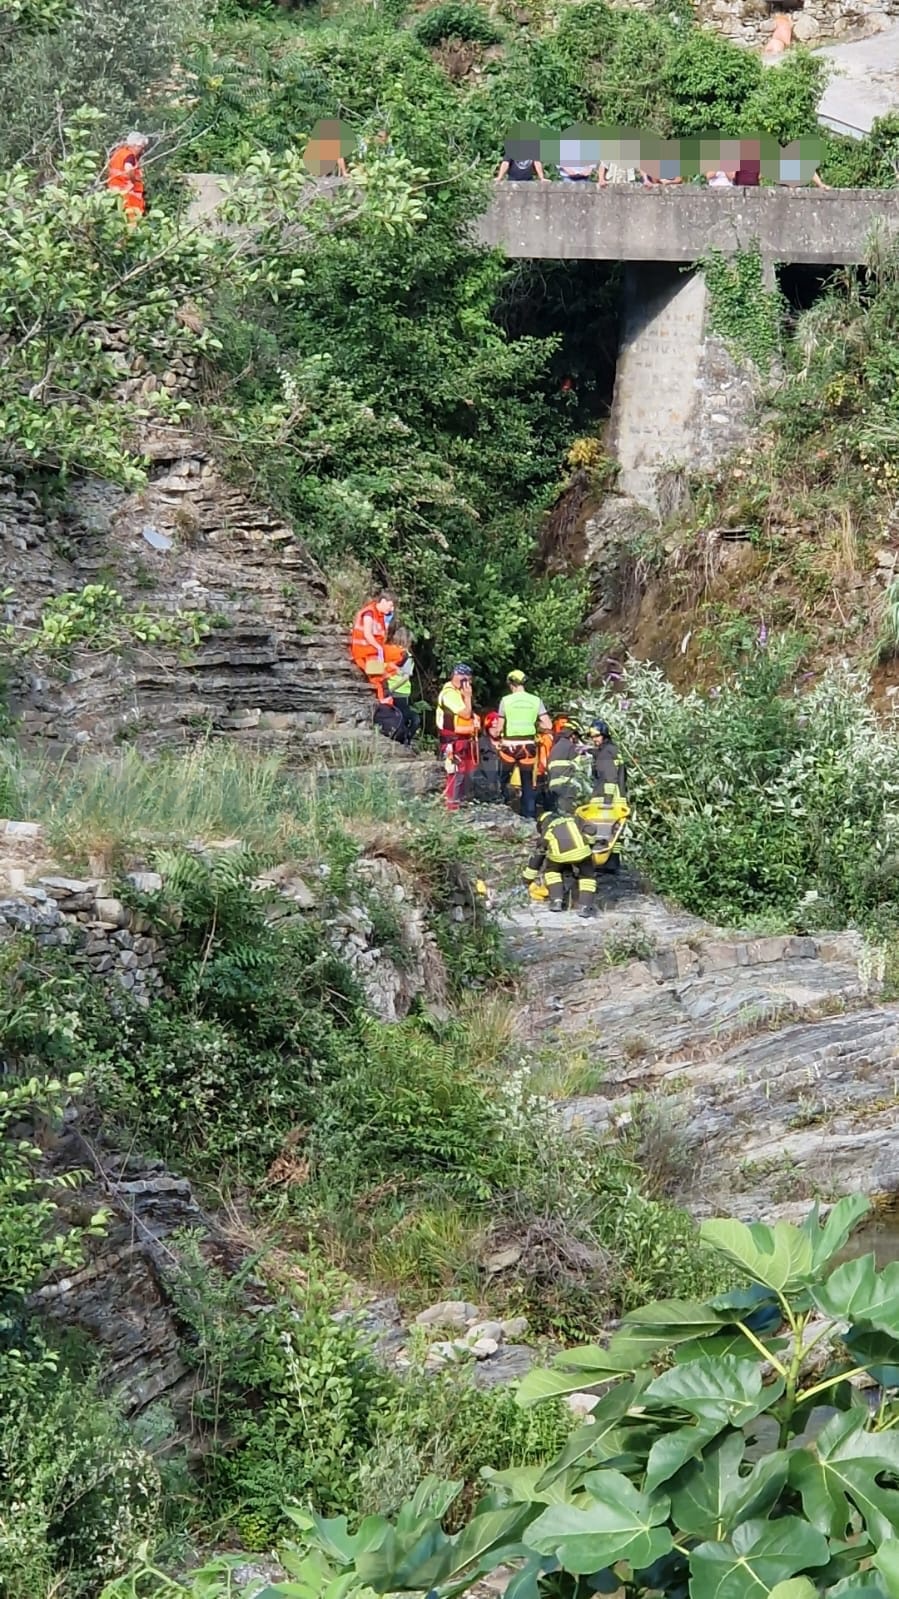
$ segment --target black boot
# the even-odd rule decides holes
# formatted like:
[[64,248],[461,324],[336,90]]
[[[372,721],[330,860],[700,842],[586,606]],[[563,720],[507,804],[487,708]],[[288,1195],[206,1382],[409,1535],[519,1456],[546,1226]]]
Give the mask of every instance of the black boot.
[[580,919],[594,919],[596,915],[596,906],[591,895],[591,898],[585,900],[578,913]]

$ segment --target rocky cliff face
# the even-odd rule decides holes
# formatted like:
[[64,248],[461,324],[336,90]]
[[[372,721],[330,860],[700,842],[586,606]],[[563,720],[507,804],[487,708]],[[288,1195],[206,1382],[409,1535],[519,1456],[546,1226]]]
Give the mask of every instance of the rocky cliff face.
[[828,1202],[846,1191],[893,1196],[899,1186],[895,1139],[899,1108],[894,1062],[899,1034],[899,1005],[876,1000],[881,988],[878,959],[856,933],[758,938],[720,931],[641,892],[636,882],[602,879],[601,914],[593,924],[519,904],[505,915],[508,943],[524,968],[530,1009],[543,1036],[603,1064],[601,1088],[567,1102],[567,1119],[608,1133],[627,1125],[648,1099],[653,1116],[655,1157],[669,1164],[679,1200],[694,1212],[752,1219],[802,1215],[815,1198]]
[[192,651],[136,647],[123,656],[81,650],[65,668],[32,663],[16,668],[10,696],[24,738],[40,739],[52,755],[77,745],[98,749],[129,740],[146,749],[219,733],[260,743],[325,742],[368,735],[373,698],[347,658],[345,632],[329,607],[325,578],[289,526],[224,479],[201,444],[187,434],[165,429],[143,441],[152,462],[149,486],[135,494],[105,483],[73,485],[65,511],[47,515],[35,494],[21,491],[10,478],[0,480],[0,559],[11,594],[5,613],[21,635],[36,623],[49,596],[80,589],[87,583],[107,583],[122,595],[128,607],[166,614],[182,609],[205,612],[215,623],[209,635]]

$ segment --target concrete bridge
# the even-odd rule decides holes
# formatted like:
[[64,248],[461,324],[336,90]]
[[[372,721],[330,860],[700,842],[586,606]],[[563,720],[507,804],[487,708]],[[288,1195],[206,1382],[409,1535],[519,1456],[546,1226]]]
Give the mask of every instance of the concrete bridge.
[[[880,229],[899,235],[899,190],[736,189],[706,190],[688,187],[654,190],[613,185],[601,190],[593,184],[529,184],[496,185],[487,209],[475,225],[477,240],[514,258],[622,262],[624,266],[617,371],[606,445],[619,464],[618,489],[663,516],[677,505],[692,471],[710,469],[747,440],[760,387],[756,370],[710,332],[709,292],[702,271],[683,272],[714,247],[728,255],[759,248],[767,286],[775,287],[777,265],[832,266],[863,263],[870,236]],[[211,174],[194,174],[189,180],[194,196],[188,213],[193,222],[212,217],[221,201],[223,180]]]
[[899,190],[737,189],[727,190],[684,187],[663,189],[613,185],[599,190],[595,184],[497,184],[490,205],[478,223],[478,239],[513,258],[693,263],[712,248],[731,254],[757,246],[766,263],[821,265],[858,264],[865,259],[866,242],[874,230],[885,227],[890,233],[899,233]]

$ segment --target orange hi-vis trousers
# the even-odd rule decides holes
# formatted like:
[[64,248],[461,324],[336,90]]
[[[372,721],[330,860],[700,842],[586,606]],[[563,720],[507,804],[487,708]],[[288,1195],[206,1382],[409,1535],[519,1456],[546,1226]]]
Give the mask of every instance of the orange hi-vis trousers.
[[383,679],[394,675],[405,659],[407,652],[396,644],[384,643],[380,657],[375,647],[359,644],[352,646],[350,651],[354,664],[364,673],[374,691],[379,694],[379,685]]

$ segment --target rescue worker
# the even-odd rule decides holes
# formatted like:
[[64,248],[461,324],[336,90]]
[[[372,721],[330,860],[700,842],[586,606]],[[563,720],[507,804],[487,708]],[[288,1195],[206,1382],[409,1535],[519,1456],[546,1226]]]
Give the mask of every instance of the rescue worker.
[[608,725],[604,720],[598,718],[592,721],[588,729],[588,737],[592,746],[593,796],[615,798],[617,793],[624,799],[627,795],[626,768],[620,759],[618,750]]
[[378,681],[377,689],[379,704],[394,709],[402,719],[402,731],[393,735],[397,742],[410,746],[421,725],[421,719],[411,704],[412,686],[411,680],[414,667],[412,657],[403,648],[401,661],[391,673]]
[[436,721],[440,746],[446,777],[444,794],[447,811],[457,811],[468,795],[472,775],[478,763],[478,736],[480,725],[472,706],[472,672],[469,666],[461,663],[454,666],[450,677],[441,690],[437,700]]
[[537,753],[534,768],[535,807],[537,815],[542,811],[550,811],[554,808],[548,786],[548,763],[554,737],[552,717],[546,711],[538,717],[536,735]]
[[382,681],[399,669],[406,652],[402,646],[386,642],[395,613],[395,604],[392,594],[387,590],[382,590],[375,598],[367,602],[359,611],[354,620],[349,649],[354,663],[364,674],[380,699]]
[[107,162],[107,186],[110,191],[120,194],[127,221],[131,225],[135,225],[146,212],[146,203],[143,176],[140,162],[150,143],[149,136],[132,130],[123,143],[113,149]]
[[538,818],[538,841],[523,874],[525,881],[529,883],[536,881],[542,869],[544,882],[548,892],[548,909],[557,913],[565,909],[576,883],[580,902],[579,916],[584,919],[592,918],[596,912],[596,870],[593,860],[591,825],[572,816],[555,816],[543,811]]
[[562,815],[572,815],[578,805],[589,796],[592,785],[592,771],[588,767],[590,758],[585,749],[579,724],[572,719],[565,719],[565,724],[554,734],[546,769],[547,788],[553,808]]
[[[602,719],[597,718],[589,725],[588,734],[592,748],[592,798],[607,806],[619,800],[626,800],[627,790],[626,769],[621,759],[607,723]],[[600,869],[604,874],[617,875],[622,864],[617,843]]]
[[501,786],[504,798],[508,801],[508,790],[513,774],[517,769],[520,785],[520,815],[533,821],[536,815],[533,774],[537,754],[536,729],[538,717],[547,713],[540,697],[527,691],[525,673],[515,669],[507,677],[508,691],[499,704],[498,712],[503,719],[503,734],[497,746],[501,763]]

